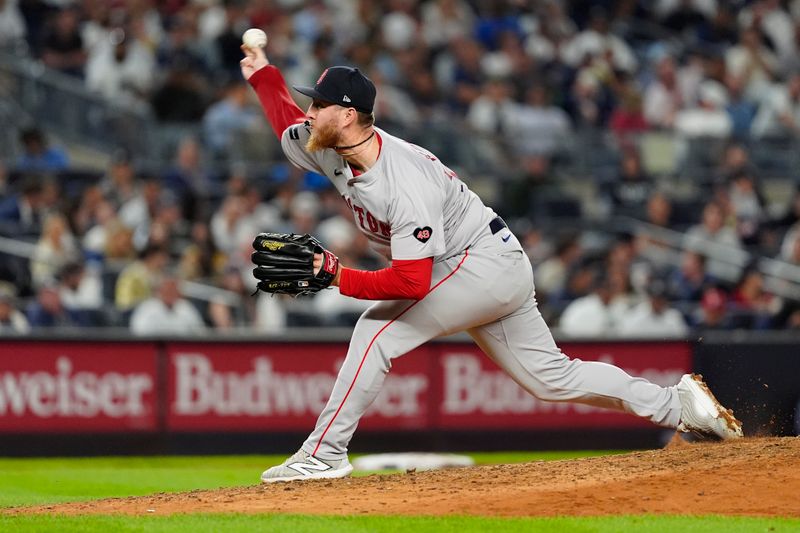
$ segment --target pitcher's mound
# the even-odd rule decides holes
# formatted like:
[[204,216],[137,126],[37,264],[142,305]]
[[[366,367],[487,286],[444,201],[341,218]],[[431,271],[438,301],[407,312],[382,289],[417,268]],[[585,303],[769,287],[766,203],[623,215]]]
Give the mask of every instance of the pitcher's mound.
[[39,512],[77,514],[98,513],[155,514],[221,512],[316,514],[363,514],[529,516],[637,514],[642,513],[748,515],[800,517],[800,438],[753,438],[721,443],[698,443],[659,450],[583,459],[463,468],[449,470],[321,481],[287,483],[109,500],[31,508],[12,509],[11,513]]

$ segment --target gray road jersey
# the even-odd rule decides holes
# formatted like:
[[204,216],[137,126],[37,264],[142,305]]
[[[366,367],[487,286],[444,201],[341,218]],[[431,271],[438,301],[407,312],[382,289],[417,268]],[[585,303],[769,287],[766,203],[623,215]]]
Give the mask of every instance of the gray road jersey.
[[375,128],[383,143],[376,164],[366,172],[355,177],[346,161],[333,150],[310,153],[304,148],[311,130],[302,123],[287,128],[282,135],[282,148],[288,159],[296,166],[326,175],[338,190],[353,213],[356,226],[375,244],[377,249],[392,259],[417,259],[432,257],[437,262],[456,255],[472,244],[496,214],[489,208],[460,180],[458,176],[429,151]]

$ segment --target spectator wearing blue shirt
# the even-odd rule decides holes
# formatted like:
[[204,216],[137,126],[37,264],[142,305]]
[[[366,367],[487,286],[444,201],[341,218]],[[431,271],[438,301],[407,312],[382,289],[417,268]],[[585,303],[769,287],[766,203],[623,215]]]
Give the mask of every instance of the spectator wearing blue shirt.
[[230,155],[229,151],[235,142],[238,133],[252,129],[259,125],[261,119],[260,114],[248,107],[248,86],[237,79],[229,83],[224,90],[223,97],[209,107],[203,117],[204,140],[215,156],[224,158]]
[[87,327],[92,325],[89,314],[83,310],[67,308],[62,301],[56,286],[44,286],[39,291],[35,300],[27,308],[27,318],[32,328],[71,327]]
[[41,217],[40,213],[42,204],[43,190],[41,183],[34,178],[27,178],[23,182],[19,193],[8,196],[0,201],[0,223],[3,227],[3,231],[18,233],[37,233],[41,223]]
[[715,283],[715,279],[706,272],[706,260],[704,256],[697,252],[687,251],[683,255],[681,261],[680,266],[673,271],[669,277],[668,283],[670,295],[672,299],[684,302],[700,302],[707,288],[711,286]]
[[30,128],[22,131],[20,135],[20,141],[23,148],[23,152],[19,158],[16,167],[18,171],[45,172],[57,172],[67,169],[69,165],[69,160],[66,152],[59,148],[49,146],[43,133],[37,128]]
[[751,125],[755,117],[757,110],[756,104],[751,101],[746,99],[743,94],[744,88],[743,78],[731,75],[726,77],[725,83],[728,90],[729,98],[728,102],[725,108],[731,119],[733,127],[732,132],[732,136],[737,139],[748,139],[750,135],[750,131]]

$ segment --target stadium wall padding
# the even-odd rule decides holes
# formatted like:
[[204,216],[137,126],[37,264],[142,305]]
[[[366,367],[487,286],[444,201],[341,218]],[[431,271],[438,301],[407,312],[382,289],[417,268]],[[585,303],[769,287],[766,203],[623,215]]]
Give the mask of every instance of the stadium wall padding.
[[[347,348],[346,338],[314,341],[291,339],[198,340],[148,339],[141,340],[22,338],[0,340],[0,455],[55,455],[94,448],[80,443],[110,443],[105,453],[220,453],[233,450],[255,452],[279,451],[310,431],[327,398]],[[422,448],[499,449],[497,439],[515,438],[506,448],[614,447],[659,445],[665,431],[630,415],[579,405],[541,402],[525,392],[469,342],[447,339],[429,343],[396,360],[380,395],[361,422],[354,441],[367,449]],[[733,408],[751,434],[795,434],[794,412],[800,395],[792,343],[760,340],[731,344],[729,336],[718,341],[602,341],[558,343],[566,354],[586,360],[602,360],[663,385],[675,384],[682,373],[694,370],[703,374],[722,402]]]

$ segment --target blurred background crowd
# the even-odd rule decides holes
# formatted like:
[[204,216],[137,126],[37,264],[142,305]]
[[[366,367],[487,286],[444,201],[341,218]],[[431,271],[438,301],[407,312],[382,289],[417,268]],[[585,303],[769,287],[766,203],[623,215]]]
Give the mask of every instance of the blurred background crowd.
[[310,84],[327,65],[358,65],[377,85],[377,125],[436,152],[509,223],[525,245],[536,271],[537,298],[550,322],[569,336],[681,337],[696,329],[783,329],[800,327],[800,205],[797,139],[800,123],[800,0],[529,0],[169,0],[0,0],[0,116],[6,129],[0,161],[0,332],[29,333],[52,327],[118,327],[143,335],[238,329],[272,334],[293,327],[350,326],[369,303],[342,297],[335,288],[308,299],[253,296],[249,250],[254,234],[264,230],[315,234],[349,266],[371,270],[387,266],[354,227],[346,205],[323,177],[287,165],[252,93],[239,71],[241,33],[256,26],[269,33],[268,56],[291,84]]

